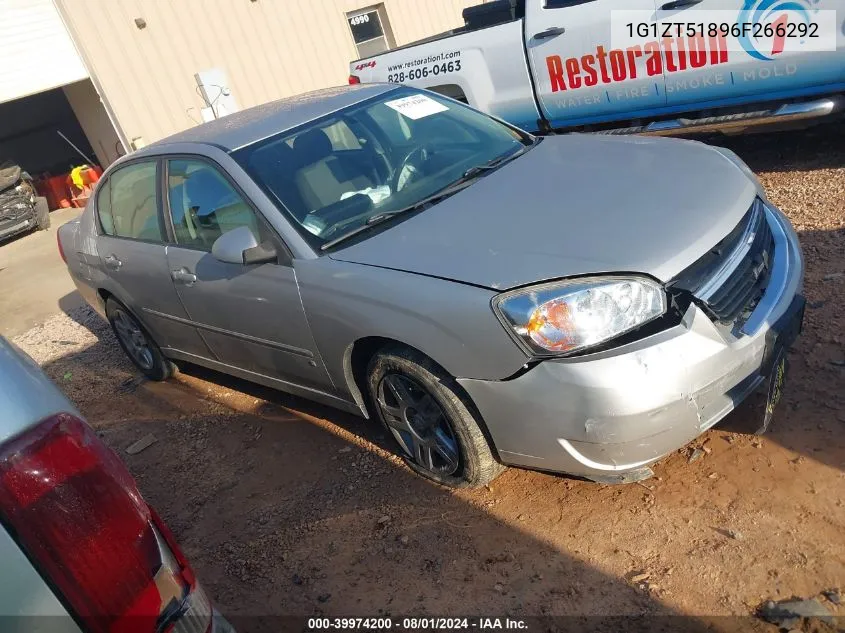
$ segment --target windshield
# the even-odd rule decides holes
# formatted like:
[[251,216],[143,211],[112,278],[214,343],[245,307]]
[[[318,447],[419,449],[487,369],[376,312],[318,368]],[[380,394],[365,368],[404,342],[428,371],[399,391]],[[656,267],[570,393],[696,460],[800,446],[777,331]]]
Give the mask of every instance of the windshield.
[[388,93],[239,150],[232,155],[268,195],[291,217],[302,234],[315,248],[331,243],[393,213],[408,209],[458,182],[483,175],[485,166],[500,164],[532,143],[533,138],[454,101],[410,89],[400,89]]

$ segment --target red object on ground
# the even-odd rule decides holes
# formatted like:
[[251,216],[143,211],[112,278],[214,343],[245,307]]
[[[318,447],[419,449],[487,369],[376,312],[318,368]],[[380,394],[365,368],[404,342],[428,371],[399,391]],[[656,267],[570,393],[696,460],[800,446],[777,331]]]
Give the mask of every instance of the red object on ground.
[[83,181],[85,185],[91,185],[95,184],[99,180],[101,173],[98,174],[99,168],[91,168],[82,172]]
[[66,198],[62,198],[59,202],[59,207],[62,208],[71,208],[71,202]]
[[73,181],[71,175],[67,175],[66,182],[67,189],[70,195],[70,205],[77,208],[83,208],[90,194],[87,185],[83,185],[82,189],[78,188]]
[[62,207],[69,206],[71,204],[63,205],[62,200],[68,199],[68,192],[66,182],[67,174],[40,179],[34,183],[38,194],[46,198],[48,203],[48,206],[51,210]]

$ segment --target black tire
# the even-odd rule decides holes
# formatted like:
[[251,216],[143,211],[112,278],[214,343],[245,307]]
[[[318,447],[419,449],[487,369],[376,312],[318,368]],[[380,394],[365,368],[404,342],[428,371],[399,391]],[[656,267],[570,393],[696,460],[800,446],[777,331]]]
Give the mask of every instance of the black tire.
[[36,223],[37,225],[37,230],[41,231],[49,229],[51,221],[47,199],[43,197],[37,197],[34,206]]
[[[496,459],[472,407],[453,378],[429,358],[413,350],[399,346],[389,346],[379,351],[370,361],[367,372],[367,383],[372,409],[396,443],[400,454],[411,469],[417,473],[440,484],[455,488],[484,486],[494,479],[505,469]],[[435,442],[441,440],[456,441],[458,453],[457,467],[452,470],[452,462],[440,448],[428,449],[428,464],[420,463],[426,461],[424,448],[422,459],[417,452],[419,443],[432,442],[431,438],[425,439],[411,420],[412,407],[400,405],[391,383],[398,380],[409,388],[405,393],[423,407],[434,414],[428,417],[444,420],[448,428],[439,423],[440,434]],[[423,398],[422,394],[429,396],[435,405]],[[432,461],[432,452],[436,459]]]
[[[125,306],[113,298],[108,298],[105,307],[107,317],[117,340],[126,355],[141,372],[150,379],[156,381],[163,381],[171,377],[176,371],[175,365],[163,355],[159,347],[145,329]],[[135,341],[126,330],[132,326],[137,330],[134,335]],[[145,354],[138,350],[142,340],[145,347]]]

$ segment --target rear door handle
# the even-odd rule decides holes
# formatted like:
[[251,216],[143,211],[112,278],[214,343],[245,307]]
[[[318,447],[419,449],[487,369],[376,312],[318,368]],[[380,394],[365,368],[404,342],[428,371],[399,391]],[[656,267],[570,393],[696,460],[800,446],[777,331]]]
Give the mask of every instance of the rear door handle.
[[105,257],[103,261],[104,261],[105,266],[113,270],[118,270],[122,265],[122,261],[114,255],[112,254]]
[[565,33],[565,27],[551,27],[534,35],[534,39],[545,39],[561,35]]
[[704,0],[673,0],[662,5],[660,9],[665,11],[679,9],[688,7],[696,5],[702,2]]
[[183,268],[171,271],[171,277],[174,282],[181,283],[187,285],[191,285],[197,281],[197,276],[189,271],[189,270],[183,267]]

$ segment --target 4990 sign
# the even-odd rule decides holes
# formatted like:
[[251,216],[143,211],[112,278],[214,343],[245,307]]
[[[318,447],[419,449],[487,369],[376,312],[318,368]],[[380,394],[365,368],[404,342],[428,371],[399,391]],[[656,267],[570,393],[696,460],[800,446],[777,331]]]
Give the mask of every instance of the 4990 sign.
[[460,59],[429,66],[424,66],[411,69],[407,71],[400,71],[388,75],[388,83],[402,83],[406,81],[410,81],[461,71],[462,67]]

